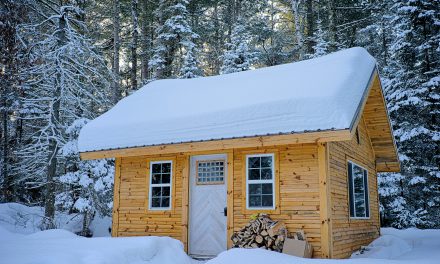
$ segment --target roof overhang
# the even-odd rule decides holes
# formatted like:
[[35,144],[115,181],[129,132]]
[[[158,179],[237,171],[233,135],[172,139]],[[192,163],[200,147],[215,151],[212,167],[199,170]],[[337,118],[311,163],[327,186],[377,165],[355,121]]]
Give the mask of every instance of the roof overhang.
[[237,148],[262,147],[292,144],[299,144],[325,142],[340,141],[350,140],[352,137],[352,132],[348,129],[343,130],[335,130],[308,132],[296,133],[277,135],[271,135],[248,137],[225,139],[204,141],[192,142],[187,142],[172,144],[157,145],[128,148],[114,149],[80,153],[81,159],[87,160],[94,159],[148,155],[160,155],[173,153],[190,152],[199,152],[206,151],[225,150]]
[[368,87],[365,91],[355,117],[351,123],[350,130],[351,135],[354,136],[356,128],[363,117],[375,156],[376,168],[377,172],[400,172],[400,164],[398,156],[397,149],[389,116],[383,92],[382,86],[377,68],[376,67],[372,73]]

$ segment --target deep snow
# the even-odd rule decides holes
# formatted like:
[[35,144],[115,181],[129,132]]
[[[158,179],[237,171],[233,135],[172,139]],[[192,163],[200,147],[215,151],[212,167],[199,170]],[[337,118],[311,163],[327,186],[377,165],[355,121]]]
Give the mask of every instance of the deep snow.
[[351,48],[314,59],[242,72],[209,77],[190,79],[173,79],[153,81],[118,103],[109,111],[84,126],[79,136],[78,142],[79,152],[160,144],[164,144],[261,135],[335,129],[346,129],[350,127],[376,65],[375,59],[363,48]]
[[[0,264],[135,264],[201,264],[201,262],[194,260],[187,256],[180,241],[166,237],[140,237],[120,238],[102,237],[86,238],[78,236],[68,231],[77,229],[78,221],[72,219],[72,215],[62,214],[57,214],[57,222],[63,229],[43,231],[38,231],[38,224],[41,220],[42,208],[38,207],[29,207],[13,203],[11,204],[0,204]],[[440,230],[422,230],[416,229],[398,230],[391,228],[381,228],[382,235],[365,248],[362,254],[354,253],[351,259],[339,260],[305,259],[260,249],[232,249],[222,253],[217,257],[207,262],[207,264],[266,264],[270,263],[283,264],[291,264],[295,263],[304,264],[357,264],[370,263],[377,264],[381,263],[388,264],[400,263],[407,264],[429,264],[440,263]],[[98,235],[108,236],[108,219],[97,218],[97,220],[91,228]]]

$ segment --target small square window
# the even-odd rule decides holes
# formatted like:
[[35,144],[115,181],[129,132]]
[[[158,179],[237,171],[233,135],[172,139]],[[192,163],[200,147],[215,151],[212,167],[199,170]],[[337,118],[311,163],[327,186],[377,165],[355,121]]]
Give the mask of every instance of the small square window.
[[197,161],[197,175],[196,180],[197,184],[201,185],[212,184],[223,184],[224,182],[224,171],[225,161],[223,160],[209,160],[205,161]]

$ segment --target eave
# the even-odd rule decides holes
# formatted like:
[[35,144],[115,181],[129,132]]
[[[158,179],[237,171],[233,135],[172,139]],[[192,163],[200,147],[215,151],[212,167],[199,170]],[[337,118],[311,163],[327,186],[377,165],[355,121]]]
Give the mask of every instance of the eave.
[[157,145],[137,147],[95,151],[89,152],[81,152],[80,155],[81,159],[86,160],[107,158],[136,156],[147,155],[160,155],[173,153],[194,152],[222,150],[227,150],[237,148],[262,147],[292,144],[299,144],[325,142],[350,140],[352,136],[349,129],[345,129],[343,130],[334,130],[296,133],[277,135],[270,135],[249,137],[193,142],[188,142],[172,144]]

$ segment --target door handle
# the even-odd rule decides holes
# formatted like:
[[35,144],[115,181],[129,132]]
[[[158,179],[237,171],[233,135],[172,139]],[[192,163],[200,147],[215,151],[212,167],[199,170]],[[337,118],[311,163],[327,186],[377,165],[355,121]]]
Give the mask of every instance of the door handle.
[[223,211],[225,217],[226,215],[227,217],[227,207],[224,207],[224,213]]

